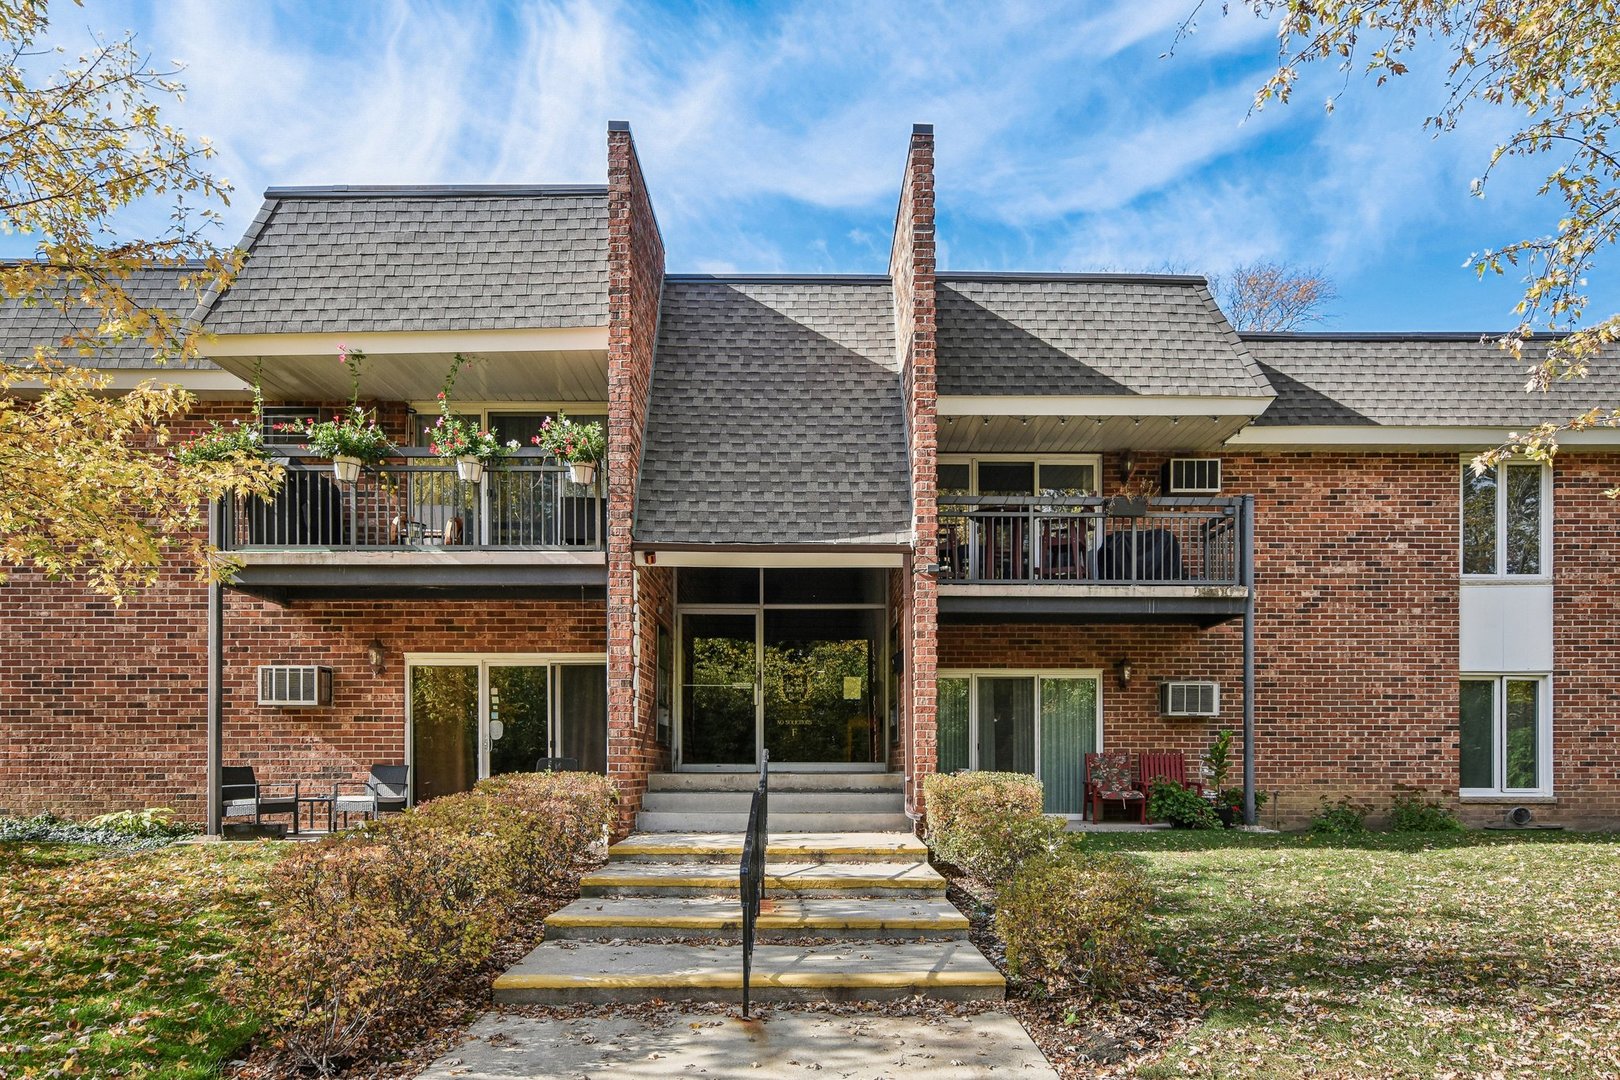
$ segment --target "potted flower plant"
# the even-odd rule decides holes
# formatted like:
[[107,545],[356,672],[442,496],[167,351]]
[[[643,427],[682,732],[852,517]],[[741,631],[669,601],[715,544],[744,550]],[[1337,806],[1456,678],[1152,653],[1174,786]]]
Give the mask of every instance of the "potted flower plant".
[[442,389],[437,395],[441,414],[434,425],[425,429],[430,451],[441,459],[454,460],[459,480],[470,483],[480,483],[486,468],[520,448],[516,439],[502,444],[490,431],[454,414],[450,405],[450,397],[458,372],[471,359],[458,353],[454,357]]
[[334,415],[331,421],[308,420],[301,424],[291,423],[278,425],[278,430],[297,432],[304,437],[304,448],[318,455],[331,459],[335,476],[341,483],[350,484],[356,482],[362,465],[375,465],[393,451],[394,446],[378,425],[373,411],[364,409],[358,404],[360,371],[365,358],[364,352],[339,346],[339,359],[349,371],[351,382],[351,402],[348,410]]
[[[1204,774],[1215,797],[1215,812],[1224,826],[1232,828],[1241,815],[1244,802],[1244,791],[1241,786],[1227,787],[1231,764],[1230,747],[1234,736],[1230,729],[1221,729],[1204,756]],[[1255,796],[1257,809],[1265,804],[1267,797],[1264,792],[1256,791]]]
[[1151,480],[1133,480],[1123,488],[1109,500],[1107,511],[1109,515],[1119,517],[1144,517],[1148,512],[1151,498],[1158,493],[1158,485]]
[[269,455],[263,439],[262,422],[263,396],[259,384],[256,380],[253,387],[254,399],[252,412],[248,420],[234,419],[228,425],[215,421],[211,422],[209,429],[178,445],[171,453],[171,457],[181,465],[191,466],[204,462],[228,461],[240,456],[261,460],[267,459]]
[[605,437],[602,424],[594,421],[581,423],[571,420],[560,411],[555,417],[549,417],[542,423],[540,432],[531,441],[537,446],[570,467],[570,481],[577,484],[589,485],[595,482],[596,469],[605,452]]

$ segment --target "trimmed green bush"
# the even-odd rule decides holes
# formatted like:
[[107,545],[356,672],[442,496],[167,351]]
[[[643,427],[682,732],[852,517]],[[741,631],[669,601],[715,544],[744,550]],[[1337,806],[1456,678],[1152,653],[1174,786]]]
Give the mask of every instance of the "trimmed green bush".
[[1419,790],[1402,790],[1395,796],[1389,820],[1391,830],[1397,832],[1436,832],[1457,831],[1465,828],[1450,808],[1436,799],[1427,797]]
[[924,787],[927,816],[926,839],[938,857],[986,883],[1004,882],[1029,859],[1056,851],[1063,844],[1066,826],[1062,821],[1044,816],[1042,783],[1027,774],[991,772],[928,775]]
[[1158,779],[1152,783],[1147,809],[1149,818],[1155,821],[1166,821],[1179,827],[1197,829],[1213,829],[1221,827],[1221,822],[1213,806],[1200,795],[1175,782]]
[[1310,831],[1331,835],[1343,836],[1360,834],[1366,831],[1364,822],[1369,808],[1350,802],[1347,796],[1334,803],[1328,803],[1324,796],[1322,804],[1311,820]]
[[1049,992],[1085,991],[1104,996],[1128,988],[1143,978],[1148,968],[1148,940],[1144,920],[1153,903],[1153,891],[1134,862],[1118,854],[1071,851],[1059,855],[1038,857],[1021,868],[999,892],[993,928],[1004,944],[1008,971],[1043,983]]
[[510,775],[485,782],[472,791],[435,800],[423,807],[292,851],[274,869],[265,887],[271,926],[261,935],[237,985],[243,1003],[265,1013],[268,1038],[298,1067],[327,1075],[418,1021],[423,1009],[490,960],[503,932],[534,900],[575,890],[613,818],[616,795],[606,778],[590,773]]

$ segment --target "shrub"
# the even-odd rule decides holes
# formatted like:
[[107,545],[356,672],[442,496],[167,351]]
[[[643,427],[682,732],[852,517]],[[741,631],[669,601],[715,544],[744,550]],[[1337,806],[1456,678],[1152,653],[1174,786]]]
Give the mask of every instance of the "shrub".
[[173,820],[174,812],[166,807],[137,811],[122,811],[79,822],[47,813],[28,818],[0,817],[0,841],[89,844],[133,851],[162,847],[198,831],[194,825]]
[[1355,835],[1365,831],[1365,818],[1368,811],[1367,807],[1351,803],[1347,797],[1329,804],[1324,796],[1321,806],[1313,817],[1310,826],[1311,831],[1331,835]]
[[1212,829],[1221,827],[1221,822],[1214,809],[1202,796],[1172,781],[1160,779],[1153,782],[1147,808],[1149,817],[1158,821],[1167,821],[1179,827],[1198,829]]
[[1019,870],[999,892],[993,928],[1004,943],[1008,971],[1040,981],[1051,992],[1084,989],[1097,996],[1125,989],[1143,977],[1147,966],[1147,936],[1143,921],[1153,902],[1152,890],[1134,863],[1118,854],[1069,852],[1036,858]]
[[502,777],[363,828],[295,849],[274,868],[265,891],[271,920],[236,988],[242,1002],[265,1012],[270,1038],[298,1066],[327,1074],[368,1051],[390,1032],[408,1027],[433,1000],[490,960],[503,930],[536,898],[574,887],[612,818],[615,795],[605,777],[575,773]]
[[1464,827],[1451,809],[1436,799],[1426,798],[1422,792],[1417,790],[1401,790],[1395,796],[1389,820],[1391,830],[1397,832],[1439,832],[1460,830]]
[[929,775],[925,781],[928,843],[939,857],[986,883],[1004,882],[1029,859],[1058,850],[1067,828],[1062,821],[1046,817],[1043,812],[1043,790],[1040,782],[1028,774],[988,772]]

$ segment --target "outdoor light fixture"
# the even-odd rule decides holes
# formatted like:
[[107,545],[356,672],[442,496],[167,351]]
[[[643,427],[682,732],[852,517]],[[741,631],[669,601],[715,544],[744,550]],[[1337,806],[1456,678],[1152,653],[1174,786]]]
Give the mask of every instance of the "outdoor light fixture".
[[1128,658],[1122,658],[1117,665],[1118,680],[1122,687],[1128,686],[1132,678],[1133,672],[1132,664]]
[[1129,480],[1135,464],[1134,453],[1130,451],[1126,451],[1122,456],[1121,461],[1121,481],[1125,482]]
[[383,676],[385,668],[385,648],[379,639],[374,638],[366,650],[367,660],[371,671],[374,676]]

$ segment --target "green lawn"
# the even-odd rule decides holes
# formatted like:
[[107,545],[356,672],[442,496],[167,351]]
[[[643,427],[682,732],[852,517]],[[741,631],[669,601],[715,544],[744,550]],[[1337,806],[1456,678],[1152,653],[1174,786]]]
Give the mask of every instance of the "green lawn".
[[1133,853],[1144,861],[1161,896],[1152,931],[1163,962],[1197,992],[1207,1011],[1203,1020],[1141,1076],[1312,1077],[1620,1077],[1620,835],[1470,833],[1422,837],[1390,835],[1334,841],[1295,835],[1253,836],[1214,833],[1114,834],[1088,836],[1086,844]]
[[274,846],[261,844],[187,845],[138,854],[121,854],[83,845],[0,843],[0,1070],[5,1077],[147,1077],[180,1080],[207,1077],[256,1030],[256,1021],[220,1001],[216,974],[233,959],[263,919],[255,884],[276,855]]

